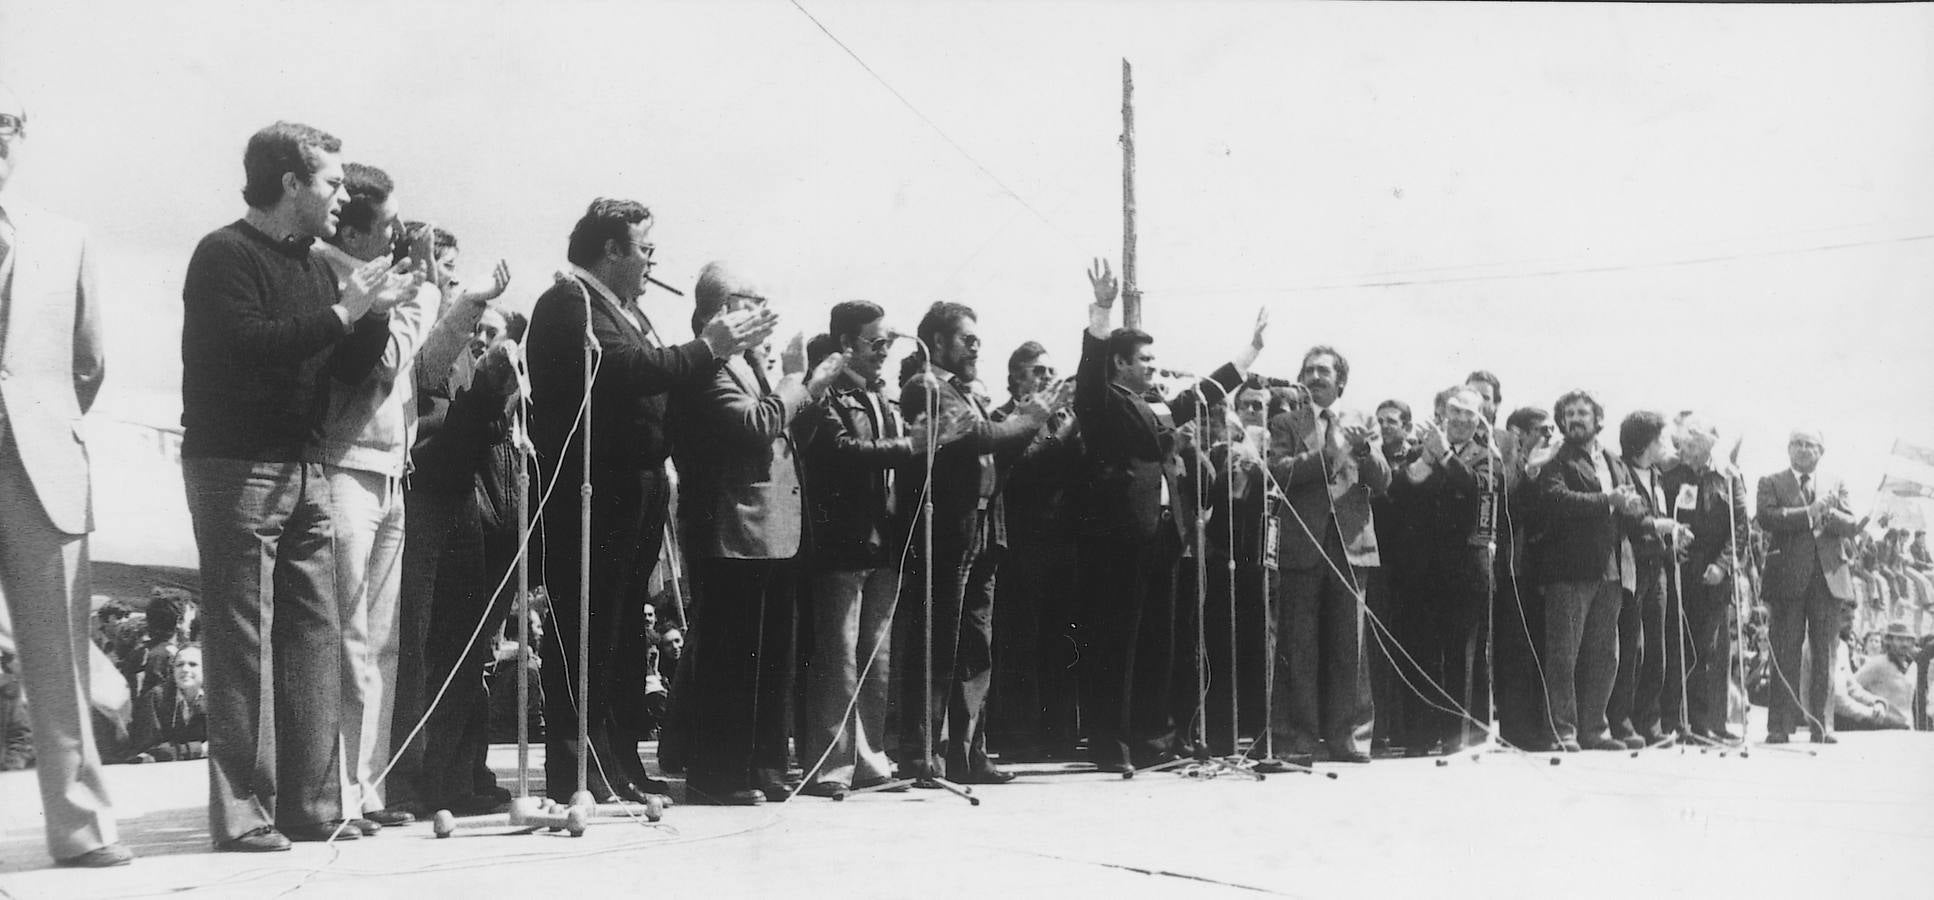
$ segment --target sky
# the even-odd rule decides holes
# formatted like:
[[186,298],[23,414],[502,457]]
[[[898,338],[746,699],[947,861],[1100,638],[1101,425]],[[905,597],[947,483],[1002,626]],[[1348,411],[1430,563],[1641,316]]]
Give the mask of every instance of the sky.
[[[308,122],[343,138],[345,156],[389,171],[406,215],[434,220],[460,236],[470,279],[504,257],[515,275],[507,300],[526,309],[558,267],[570,226],[593,196],[635,197],[654,209],[659,278],[685,288],[709,259],[758,273],[792,329],[822,330],[832,302],[871,298],[907,327],[936,299],[972,304],[989,345],[982,372],[997,393],[1007,350],[1035,338],[1072,371],[1089,293],[1083,273],[1091,258],[1121,256],[1121,60],[1135,65],[1141,284],[1162,364],[1206,372],[1244,343],[1258,306],[1272,310],[1261,372],[1292,376],[1307,346],[1335,344],[1353,364],[1345,401],[1366,408],[1392,396],[1426,409],[1433,393],[1481,366],[1502,376],[1506,407],[1549,404],[1573,386],[1594,390],[1615,421],[1636,408],[1707,410],[1739,438],[1748,480],[1783,466],[1789,428],[1816,425],[1864,511],[1896,439],[1934,442],[1934,6],[1817,6],[1187,2],[793,2],[15,3],[0,8],[0,75],[27,99],[31,131],[17,192],[92,227],[106,296],[110,364],[101,417],[168,426],[178,421],[180,282],[200,236],[240,216],[241,150],[250,132],[279,118]],[[662,292],[646,299],[662,331],[682,332],[687,306]]]

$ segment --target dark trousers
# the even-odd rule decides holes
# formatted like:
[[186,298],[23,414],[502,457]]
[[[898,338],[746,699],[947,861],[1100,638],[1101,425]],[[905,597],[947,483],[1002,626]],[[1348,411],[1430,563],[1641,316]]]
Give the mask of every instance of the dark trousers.
[[342,817],[338,746],[340,730],[343,639],[334,573],[333,532],[326,478],[320,464],[196,458],[183,460],[184,480],[199,553],[203,589],[204,665],[208,718],[211,837],[217,845],[263,826],[291,827],[323,823]]
[[1596,580],[1575,582],[1553,582],[1543,586],[1546,616],[1546,691],[1548,708],[1558,741],[1564,742],[1593,741],[1610,736],[1607,709],[1617,675],[1619,652],[1618,624],[1624,591],[1617,581]]
[[[899,613],[907,622],[900,722],[908,733],[899,746],[923,757],[911,765],[914,773],[937,772],[936,757],[945,761],[947,773],[956,777],[992,766],[986,751],[985,711],[993,673],[994,598],[1001,550],[988,544],[990,523],[985,513],[979,514],[974,535],[964,544],[935,541],[931,619],[928,615],[924,561],[916,559],[900,583]],[[930,712],[924,749],[917,731],[923,708]],[[931,620],[931,642],[922,639]],[[922,671],[929,673],[930,681],[922,684]]]
[[1501,564],[1493,601],[1494,666],[1497,713],[1500,735],[1506,742],[1519,747],[1543,748],[1554,738],[1545,700],[1545,607],[1539,588],[1513,575]]
[[1369,753],[1376,714],[1365,653],[1365,614],[1356,591],[1381,592],[1381,569],[1350,566],[1333,523],[1325,529],[1324,556],[1341,564],[1351,581],[1345,582],[1329,564],[1280,572],[1283,595],[1276,614],[1276,652],[1271,730],[1274,753],[1314,754],[1320,737],[1335,752]]
[[1205,729],[1210,750],[1217,755],[1234,754],[1242,734],[1255,735],[1263,726],[1266,711],[1264,685],[1266,661],[1267,609],[1261,564],[1250,562],[1239,563],[1232,576],[1225,559],[1215,559],[1208,568],[1208,594],[1204,603],[1208,682]]
[[1687,716],[1686,645],[1686,624],[1678,589],[1674,583],[1674,568],[1668,567],[1662,571],[1658,580],[1657,604],[1646,603],[1643,608],[1647,662],[1640,672],[1634,710],[1634,726],[1643,737],[1655,740],[1667,732],[1684,733],[1690,730]]
[[1634,736],[1656,737],[1659,729],[1660,692],[1663,686],[1666,657],[1664,650],[1666,603],[1665,573],[1659,567],[1646,563],[1639,563],[1635,592],[1623,592],[1618,621],[1618,666],[1613,689],[1607,705],[1607,716],[1612,736],[1619,738]]
[[1410,748],[1426,747],[1439,742],[1466,743],[1468,723],[1460,709],[1478,722],[1490,723],[1490,684],[1486,663],[1492,576],[1490,554],[1485,548],[1462,546],[1439,553],[1432,562],[1428,581],[1433,587],[1416,592],[1409,607],[1403,610],[1409,658],[1398,657],[1412,686],[1405,715],[1405,745]]
[[438,806],[466,802],[480,787],[479,761],[487,750],[489,709],[488,668],[492,658],[490,641],[504,614],[503,596],[492,592],[504,575],[486,555],[475,491],[441,494],[420,490],[411,493],[420,496],[412,508],[430,511],[431,526],[441,528],[441,539],[427,542],[440,545],[422,549],[428,559],[411,559],[413,544],[406,543],[406,581],[428,570],[430,615],[424,643],[425,680],[420,685],[429,697],[444,692],[418,741],[424,745],[419,781],[425,802]]
[[696,630],[703,635],[703,650],[681,663],[693,667],[691,684],[697,709],[687,763],[688,783],[694,790],[716,796],[749,789],[783,789],[789,758],[787,741],[791,718],[794,636],[798,626],[795,596],[799,573],[794,560],[695,559],[691,571],[696,602]]
[[1702,581],[1703,571],[1683,566],[1681,583],[1687,633],[1686,717],[1691,728],[1699,732],[1721,731],[1727,725],[1729,706],[1728,688],[1732,663],[1733,628],[1730,619],[1733,583],[1729,576],[1716,585],[1707,585]]
[[[1832,595],[1823,573],[1816,564],[1807,588],[1801,597],[1768,602],[1774,667],[1771,688],[1772,703],[1768,723],[1769,732],[1787,734],[1803,725],[1815,732],[1832,732],[1833,718],[1831,686],[1833,674],[1833,643],[1837,638],[1838,600]],[[1805,648],[1804,669],[1802,659],[1802,644]]]
[[994,673],[988,708],[990,739],[1003,751],[1045,751],[1065,754],[1077,741],[1076,688],[1072,672],[1072,631],[1076,602],[1076,568],[1074,541],[1055,524],[1024,532],[1010,526],[1010,547],[1002,553],[995,603],[1001,612],[994,622]]
[[1098,765],[1115,767],[1144,764],[1176,748],[1171,711],[1175,578],[1181,548],[1166,518],[1159,536],[1149,543],[1083,535],[1078,541],[1081,607],[1077,632],[1086,636],[1077,647],[1083,724],[1089,738],[1091,759]]
[[[578,709],[583,708],[591,758],[586,764],[587,787],[601,800],[615,783],[647,777],[636,747],[644,732],[644,668],[650,639],[643,618],[646,584],[662,550],[669,486],[662,468],[599,474],[592,498],[590,586],[587,592],[579,586],[580,508],[574,473],[567,471],[542,513],[544,578],[551,599],[552,623],[542,648],[541,678],[545,700],[547,793],[554,799],[567,800],[576,788],[577,759],[580,752]],[[589,687],[579,696],[578,628],[584,596],[589,595]]]

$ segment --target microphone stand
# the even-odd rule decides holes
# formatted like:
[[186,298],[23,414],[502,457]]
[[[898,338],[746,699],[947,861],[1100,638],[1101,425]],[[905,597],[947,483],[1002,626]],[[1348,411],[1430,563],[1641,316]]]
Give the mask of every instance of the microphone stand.
[[[924,462],[925,478],[920,516],[923,547],[922,566],[925,607],[922,619],[921,640],[922,679],[921,684],[921,715],[916,734],[921,763],[915,777],[899,777],[877,785],[854,790],[850,793],[895,791],[909,786],[930,789],[941,789],[968,801],[972,807],[981,803],[970,787],[954,782],[940,775],[933,753],[933,617],[934,613],[933,550],[933,472],[938,440],[937,428],[938,380],[934,383],[926,392],[925,418],[928,439]],[[933,363],[933,355],[925,343],[914,337],[921,347],[929,374]]]

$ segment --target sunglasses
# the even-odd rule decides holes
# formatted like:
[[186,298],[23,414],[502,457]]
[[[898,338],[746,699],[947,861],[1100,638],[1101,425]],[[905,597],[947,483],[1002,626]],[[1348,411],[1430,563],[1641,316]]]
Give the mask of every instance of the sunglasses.
[[1045,365],[1034,365],[1025,368],[1027,372],[1038,378],[1052,378],[1058,373],[1054,367]]
[[1247,400],[1239,402],[1238,409],[1245,411],[1260,411],[1265,409],[1267,404],[1261,400]]

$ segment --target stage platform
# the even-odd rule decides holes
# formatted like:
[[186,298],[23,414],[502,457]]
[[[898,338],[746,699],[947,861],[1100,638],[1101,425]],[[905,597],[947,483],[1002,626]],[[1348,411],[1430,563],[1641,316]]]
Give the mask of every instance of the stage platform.
[[[583,837],[465,832],[439,841],[425,824],[388,829],[375,838],[264,855],[210,853],[205,827],[205,763],[189,762],[108,768],[125,841],[141,856],[132,867],[95,871],[53,870],[45,852],[32,772],[0,773],[0,898],[235,897],[977,897],[1182,897],[1264,894],[1304,897],[1856,897],[1921,895],[1934,849],[1934,733],[1843,734],[1837,746],[1749,747],[1750,758],[1677,750],[1563,755],[1500,753],[1318,767],[1341,776],[1273,775],[1261,784],[1232,776],[1196,780],[1158,772],[1126,780],[1078,765],[1023,765],[1011,785],[978,788],[980,807],[935,791],[857,796],[841,803],[807,797],[751,809],[678,805],[656,826],[637,820],[595,824]],[[496,746],[490,759],[501,774],[514,765],[514,747]]]

